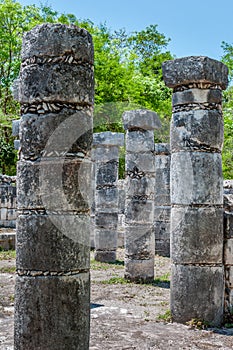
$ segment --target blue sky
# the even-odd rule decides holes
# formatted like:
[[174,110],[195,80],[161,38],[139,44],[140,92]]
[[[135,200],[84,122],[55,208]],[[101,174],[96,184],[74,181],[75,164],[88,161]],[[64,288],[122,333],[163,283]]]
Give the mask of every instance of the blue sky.
[[[49,0],[46,2],[59,12],[76,14],[77,18],[84,19],[88,18],[96,24],[105,23],[113,30],[124,28],[129,32],[134,31],[139,31],[151,24],[157,24],[159,32],[163,33],[172,40],[169,45],[169,49],[176,57],[180,57],[194,55],[205,55],[219,60],[223,54],[221,47],[221,42],[233,43],[233,0],[195,0],[191,1],[187,0],[115,0]],[[39,6],[41,2],[44,3],[47,1],[35,0],[17,0],[23,5],[35,4]]]

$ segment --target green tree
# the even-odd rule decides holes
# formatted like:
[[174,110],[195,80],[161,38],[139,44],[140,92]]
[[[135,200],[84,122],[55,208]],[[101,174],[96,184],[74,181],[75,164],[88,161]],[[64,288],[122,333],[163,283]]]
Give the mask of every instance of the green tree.
[[222,57],[222,62],[226,64],[228,68],[229,72],[229,85],[228,89],[224,92],[223,97],[223,104],[224,126],[224,136],[223,159],[223,173],[225,179],[233,179],[233,88],[232,84],[233,76],[233,45],[229,44],[225,42],[222,42],[222,47],[224,54]]

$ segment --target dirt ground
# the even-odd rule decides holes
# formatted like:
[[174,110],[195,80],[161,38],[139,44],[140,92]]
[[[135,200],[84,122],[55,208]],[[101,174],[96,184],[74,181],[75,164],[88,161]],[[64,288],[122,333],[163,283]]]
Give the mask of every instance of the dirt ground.
[[[171,349],[175,350],[202,349],[211,350],[218,349],[233,350],[233,329],[219,329],[201,330],[193,329],[185,325],[164,322],[162,318],[169,308],[169,275],[170,263],[169,259],[156,256],[155,263],[155,282],[150,285],[124,283],[123,277],[124,271],[123,260],[124,250],[119,250],[117,264],[105,264],[97,263],[92,259],[92,264],[91,276],[92,280],[91,291],[91,327],[90,350],[132,350],[136,349],[144,350],[157,349],[162,350]],[[0,350],[13,350],[13,332],[14,288],[15,275],[12,271],[16,261],[12,258],[0,261]]]

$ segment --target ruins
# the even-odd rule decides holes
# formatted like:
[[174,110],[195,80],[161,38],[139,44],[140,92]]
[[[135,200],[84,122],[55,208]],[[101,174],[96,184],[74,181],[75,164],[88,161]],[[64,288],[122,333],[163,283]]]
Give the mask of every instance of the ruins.
[[[174,322],[185,323],[191,319],[200,319],[214,326],[219,326],[232,315],[233,305],[233,184],[231,180],[223,182],[221,154],[223,143],[222,90],[226,89],[228,81],[226,65],[207,57],[195,56],[166,61],[163,65],[164,83],[173,90],[172,102],[173,110],[170,133],[170,144],[154,143],[154,130],[162,125],[156,112],[143,109],[125,111],[122,117],[126,134],[107,131],[93,134],[93,110],[94,98],[93,47],[91,35],[85,29],[59,24],[43,24],[26,33],[23,41],[21,70],[17,85],[17,97],[21,106],[21,119],[13,124],[13,135],[17,137],[15,145],[19,152],[16,187],[16,177],[0,176],[0,227],[15,228],[17,198],[17,244],[15,302],[15,350],[38,349],[64,349],[84,350],[89,348],[90,312],[90,236],[92,232],[92,246],[95,250],[95,260],[102,262],[115,262],[117,246],[125,246],[125,279],[135,282],[150,282],[154,280],[154,254],[171,258],[171,312]],[[119,149],[125,145],[125,179],[118,180]]]

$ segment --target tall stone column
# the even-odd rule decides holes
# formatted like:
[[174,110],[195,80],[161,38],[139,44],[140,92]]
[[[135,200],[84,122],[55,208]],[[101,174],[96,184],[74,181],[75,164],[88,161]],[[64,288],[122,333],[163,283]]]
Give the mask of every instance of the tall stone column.
[[228,323],[233,323],[233,312],[232,314],[233,308],[233,180],[225,180],[224,183],[224,254],[225,276],[225,291],[224,314],[224,321]]
[[77,27],[58,24],[43,24],[26,33],[23,40],[19,90],[19,100],[21,105],[20,146],[17,179],[18,220],[17,225],[17,253],[16,264],[17,272],[15,294],[15,350],[51,349],[64,349],[83,350],[89,348],[90,290],[89,262],[90,210],[88,190],[91,186],[91,167],[90,152],[92,140],[92,118],[94,93],[93,64],[93,51],[92,38],[86,30]]
[[155,168],[154,153],[154,129],[160,127],[160,122],[156,113],[148,110],[135,110],[133,111],[128,111],[123,114],[123,123],[126,130],[126,179],[125,190],[126,194],[125,211],[125,278],[135,282],[142,281],[146,282],[154,279],[154,266],[155,242],[153,229],[154,211]]
[[222,91],[227,85],[227,67],[222,63],[207,57],[187,57],[172,61],[168,61],[163,64],[163,74],[166,85],[173,88],[173,113],[171,125],[171,252],[172,267],[171,288],[171,310],[174,321],[185,322],[193,318],[199,318],[215,325],[221,324],[223,313],[224,279],[223,252],[223,189],[221,153],[223,141],[223,121],[221,105]]
[[95,193],[95,260],[103,262],[112,262],[116,260],[117,238],[118,216],[118,177],[119,155],[119,147],[124,145],[124,134],[120,133],[113,133],[108,131],[106,132],[97,133],[93,135],[93,157],[95,160],[95,184],[96,188]]
[[170,214],[171,214],[170,197],[170,145],[165,143],[159,143],[155,145],[155,180],[154,217],[154,223],[155,245],[155,253],[162,256],[169,257],[170,255]]

